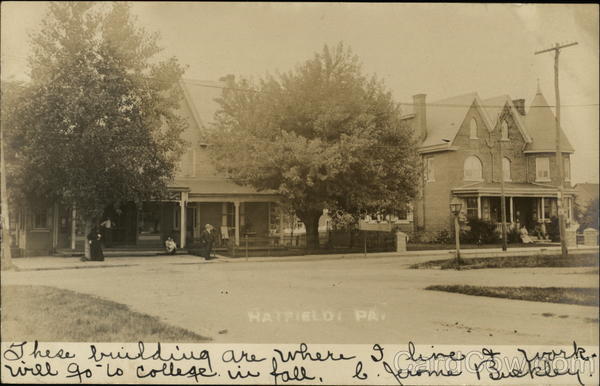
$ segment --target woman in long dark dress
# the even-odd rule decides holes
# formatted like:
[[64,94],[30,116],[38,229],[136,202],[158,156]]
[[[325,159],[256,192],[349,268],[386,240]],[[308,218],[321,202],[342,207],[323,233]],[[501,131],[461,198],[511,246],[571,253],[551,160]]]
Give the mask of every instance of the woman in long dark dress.
[[101,243],[101,234],[99,230],[95,228],[87,235],[88,242],[90,243],[90,259],[93,261],[103,261],[104,259]]

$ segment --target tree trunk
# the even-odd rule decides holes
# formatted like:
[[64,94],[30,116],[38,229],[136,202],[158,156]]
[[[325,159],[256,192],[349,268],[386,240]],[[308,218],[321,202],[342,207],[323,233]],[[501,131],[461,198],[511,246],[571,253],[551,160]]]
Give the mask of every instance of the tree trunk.
[[8,195],[6,185],[6,169],[4,148],[3,133],[2,127],[0,127],[0,171],[1,209],[2,217],[0,221],[2,222],[2,241],[1,252],[0,269],[4,270],[13,269],[11,250],[10,221],[9,220]]
[[322,211],[312,211],[307,213],[299,214],[300,218],[304,224],[306,229],[306,238],[307,242],[306,249],[320,249],[319,238],[319,232],[318,228],[319,224],[319,220],[322,214]]
[[90,259],[91,259],[90,250],[90,243],[88,239],[87,238],[88,235],[91,231],[92,225],[92,221],[86,218],[85,223],[85,227],[84,234],[85,232],[84,241],[84,254],[85,258]]

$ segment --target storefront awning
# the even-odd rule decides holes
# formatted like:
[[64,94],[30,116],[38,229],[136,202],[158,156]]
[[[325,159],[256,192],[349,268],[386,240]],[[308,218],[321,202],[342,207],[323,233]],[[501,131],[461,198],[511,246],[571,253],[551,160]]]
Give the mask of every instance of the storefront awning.
[[[558,192],[558,188],[554,186],[530,183],[510,183],[508,182],[504,184],[504,196],[521,197],[557,197]],[[500,183],[484,183],[482,182],[473,184],[456,187],[451,190],[454,195],[463,197],[468,196],[501,196],[501,190]],[[563,190],[565,196],[572,196],[575,192],[572,188],[567,188]]]

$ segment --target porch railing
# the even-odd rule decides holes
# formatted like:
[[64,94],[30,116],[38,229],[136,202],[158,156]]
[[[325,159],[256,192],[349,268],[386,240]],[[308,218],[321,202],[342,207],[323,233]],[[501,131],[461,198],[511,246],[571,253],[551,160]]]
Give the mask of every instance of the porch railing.
[[[501,233],[502,231],[502,223],[500,222],[495,224],[495,230],[497,233]],[[506,228],[507,232],[511,230],[516,226],[515,223],[506,222]]]

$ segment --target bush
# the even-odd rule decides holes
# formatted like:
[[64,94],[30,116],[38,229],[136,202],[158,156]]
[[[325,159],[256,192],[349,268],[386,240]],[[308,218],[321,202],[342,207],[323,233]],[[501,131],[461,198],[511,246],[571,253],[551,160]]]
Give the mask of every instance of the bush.
[[[599,199],[596,197],[588,203],[584,211],[577,216],[577,220],[580,225],[578,231],[581,232],[588,228],[593,228],[597,230],[599,229],[599,220],[600,216],[599,211]],[[577,212],[581,212],[580,208]]]
[[560,241],[560,234],[559,221],[558,217],[554,216],[550,219],[550,223],[546,223],[546,232],[548,235],[551,241],[556,242]]
[[520,233],[519,229],[518,229],[515,227],[507,232],[507,242],[510,243],[521,243]]
[[450,244],[453,242],[453,238],[451,234],[448,230],[444,229],[439,232],[438,233],[435,238],[435,243],[442,244]]
[[491,222],[475,218],[468,219],[468,225],[470,228],[470,230],[464,232],[465,241],[478,244],[493,244],[499,242],[499,237],[495,230],[496,228],[495,224]]

